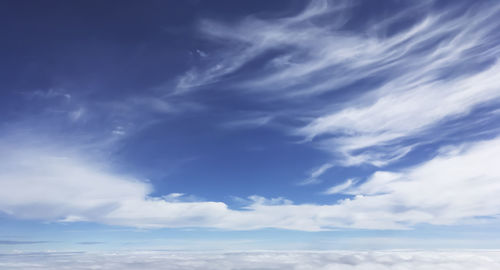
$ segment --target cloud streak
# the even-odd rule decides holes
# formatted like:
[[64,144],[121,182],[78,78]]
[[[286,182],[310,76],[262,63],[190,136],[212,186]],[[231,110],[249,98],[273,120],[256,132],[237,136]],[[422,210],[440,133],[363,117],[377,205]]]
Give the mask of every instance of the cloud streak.
[[326,163],[321,166],[313,170],[308,178],[300,182],[299,185],[306,185],[317,184],[321,182],[322,181],[318,178],[322,175],[335,165],[332,164],[330,163]]
[[28,241],[10,240],[0,240],[0,245],[28,245],[37,244],[50,243],[47,241]]
[[331,187],[324,192],[326,194],[331,194],[344,193],[356,183],[356,181],[352,179],[348,179],[348,180],[341,184]]
[[[500,66],[497,61],[500,49],[498,32],[500,5],[493,3],[483,3],[473,7],[464,2],[458,2],[446,9],[435,8],[435,1],[423,1],[405,7],[389,16],[353,29],[346,26],[350,21],[350,12],[355,4],[341,1],[312,1],[302,12],[292,17],[267,19],[251,16],[232,25],[206,20],[200,24],[200,30],[210,41],[227,44],[207,58],[205,65],[195,67],[180,78],[179,88],[197,87],[226,80],[228,76],[237,79],[237,83],[228,82],[231,86],[276,99],[292,102],[333,92],[341,92],[352,96],[347,102],[330,104],[318,103],[296,107],[292,110],[298,119],[311,118],[305,125],[295,128],[295,134],[315,142],[321,148],[334,154],[338,159],[338,164],[346,166],[366,164],[382,167],[403,157],[420,144],[406,142],[417,139],[448,121],[460,118],[467,123],[467,117],[478,107],[492,105],[498,107]],[[259,71],[238,73],[239,69],[265,55],[267,59]]]

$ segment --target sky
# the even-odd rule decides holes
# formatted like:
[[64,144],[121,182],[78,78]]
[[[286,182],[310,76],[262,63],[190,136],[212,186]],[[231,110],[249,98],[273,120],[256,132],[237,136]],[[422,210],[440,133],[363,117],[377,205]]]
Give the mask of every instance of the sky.
[[1,1],[0,86],[0,252],[12,254],[16,252],[142,250],[269,250],[500,249],[500,83],[500,2],[492,0],[466,1],[425,0],[421,1],[296,1],[232,1],[228,0],[146,1],[5,1]]

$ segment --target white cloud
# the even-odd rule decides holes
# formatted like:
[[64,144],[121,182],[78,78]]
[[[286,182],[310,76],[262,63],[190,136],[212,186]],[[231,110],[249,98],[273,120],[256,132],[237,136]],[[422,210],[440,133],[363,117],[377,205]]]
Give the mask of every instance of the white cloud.
[[257,196],[252,196],[248,205],[242,210],[231,210],[224,202],[200,201],[184,201],[182,195],[174,193],[163,197],[151,197],[152,188],[149,183],[130,177],[113,173],[102,162],[98,165],[83,158],[74,151],[58,151],[54,148],[29,146],[17,144],[14,149],[10,144],[0,144],[0,186],[0,211],[19,218],[69,222],[82,221],[145,228],[176,227],[207,227],[237,230],[273,228],[313,231],[337,228],[405,229],[419,223],[436,224],[456,224],[473,221],[480,217],[494,217],[500,215],[500,169],[492,157],[500,156],[500,138],[460,146],[454,149],[448,148],[432,160],[399,172],[376,172],[365,182],[355,187],[344,185],[333,189],[355,196],[330,205],[296,204],[284,198],[267,199]]
[[238,129],[238,128],[242,129],[247,128],[255,128],[267,125],[268,124],[273,120],[273,116],[260,116],[256,117],[250,118],[245,119],[235,120],[224,123],[223,124],[222,126],[228,128],[233,128]]
[[324,192],[326,194],[334,194],[341,193],[345,192],[355,184],[357,182],[353,179],[349,179],[346,181],[338,185],[331,187]]
[[77,121],[81,119],[85,114],[85,109],[82,107],[79,108],[69,113],[69,118],[73,121]]
[[252,269],[340,270],[423,270],[446,269],[460,270],[477,269],[498,269],[500,265],[500,251],[411,251],[378,251],[374,252],[362,251],[301,251],[279,252],[272,251],[250,252],[151,252],[147,251],[139,252],[89,253],[23,253],[2,255],[2,262],[0,262],[0,269],[33,269],[56,269],[60,270],[99,269],[105,270],[118,269],[128,270],[143,269],[166,269],[177,270],[188,269],[192,270],[199,269],[207,270]]
[[[500,97],[499,85],[500,77],[500,65],[498,64],[477,75],[444,83],[420,84],[415,88],[406,90],[402,92],[386,93],[375,100],[373,104],[348,108],[316,119],[299,131],[310,138],[324,134],[341,135],[341,137],[330,140],[325,144],[336,150],[351,158],[346,162],[362,155],[352,157],[351,152],[372,146],[383,145],[391,141],[415,135],[428,129],[451,117],[458,117],[468,113],[475,107],[481,104],[491,102]],[[411,148],[403,148],[397,143],[391,152],[396,157],[406,154]],[[365,161],[375,162],[381,160],[372,156],[357,160],[351,163],[359,163]],[[382,161],[391,159],[386,157]]]
[[62,97],[66,99],[66,100],[70,100],[71,96],[67,91],[63,89],[58,89],[50,88],[46,90],[36,90],[28,94],[29,96],[34,97],[43,98],[47,99],[54,98]]
[[[449,119],[464,116],[478,106],[498,101],[500,94],[500,86],[499,82],[500,66],[495,60],[500,48],[497,43],[491,43],[490,38],[493,29],[498,26],[488,25],[493,15],[498,13],[498,5],[487,11],[468,13],[466,17],[459,17],[445,21],[447,13],[430,15],[415,27],[385,40],[378,40],[372,43],[368,40],[362,42],[363,46],[376,46],[366,51],[370,56],[361,56],[359,62],[353,59],[353,64],[362,67],[380,68],[387,64],[394,74],[381,86],[347,104],[340,106],[331,113],[321,115],[298,131],[309,139],[322,135],[334,135],[333,139],[323,140],[322,144],[325,148],[343,155],[345,165],[368,163],[378,166],[382,166],[403,156],[410,151],[412,146],[401,145],[397,140],[415,136]],[[493,62],[491,66],[480,71],[472,67],[465,72],[455,75],[443,75],[444,71],[453,72],[450,67],[469,64],[475,58]],[[423,46],[431,46],[424,54],[412,52]],[[373,146],[385,146],[383,150],[378,149],[372,152],[362,150]],[[439,46],[431,47],[432,41],[441,38],[445,39]],[[476,48],[484,46],[489,48],[480,51]]]
[[[500,51],[497,34],[500,7],[497,3],[466,8],[459,2],[452,8],[438,10],[433,7],[435,1],[420,1],[384,19],[363,26],[357,31],[342,29],[343,25],[349,20],[351,3],[340,1],[311,1],[304,11],[294,17],[267,19],[251,16],[237,23],[225,24],[212,21],[201,22],[200,30],[210,39],[223,45],[207,59],[206,66],[198,66],[187,72],[179,81],[178,88],[188,88],[216,82],[222,80],[256,57],[273,50],[280,53],[257,71],[245,75],[245,79],[234,86],[275,98],[288,100],[317,95],[330,91],[351,91],[349,85],[370,78],[378,78],[382,82],[370,86],[346,103],[295,108],[295,115],[313,117],[305,126],[298,128],[296,133],[310,140],[317,139],[319,146],[340,156],[340,164],[349,166],[367,163],[380,167],[403,157],[416,146],[401,141],[417,137],[450,119],[465,116],[479,106],[499,101],[500,64],[496,62]],[[389,36],[388,31],[409,17],[415,18],[414,24]]]
[[74,158],[74,153],[60,151],[56,152],[51,149],[40,149],[27,148],[16,143],[11,146],[1,145],[2,155],[0,169],[0,182],[2,187],[0,191],[0,211],[22,218],[38,218],[48,220],[55,220],[68,218],[72,220],[93,220],[119,207],[120,203],[131,198],[144,198],[152,189],[150,185],[125,176],[117,176],[107,172],[105,167]]
[[351,194],[367,196],[375,203],[385,201],[395,203],[390,207],[401,209],[402,213],[409,211],[422,214],[420,218],[415,215],[414,223],[422,222],[434,224],[452,224],[460,220],[471,219],[478,216],[497,216],[500,205],[500,201],[495,194],[500,192],[500,171],[493,157],[500,155],[500,139],[495,139],[490,141],[480,142],[474,145],[467,145],[445,153],[423,164],[401,172],[377,172],[366,182],[356,188]]
[[[214,55],[207,57],[207,61],[205,65],[201,67],[195,67],[187,72],[179,78],[177,85],[177,90],[181,92],[187,89],[213,83],[221,80],[223,76],[234,72],[259,55],[275,47],[301,41],[306,41],[310,36],[305,32],[300,36],[290,30],[299,30],[294,27],[297,23],[304,22],[328,11],[328,6],[326,1],[312,1],[304,11],[295,17],[287,19],[279,19],[269,22],[250,17],[243,20],[240,24],[228,26],[214,21],[205,20],[200,23],[200,31],[205,37],[221,44],[224,49],[219,51]],[[318,30],[313,32],[317,34]]]
[[308,178],[297,184],[302,185],[306,185],[317,184],[321,182],[320,178],[319,180],[318,178],[335,165],[331,164],[332,163],[326,163],[321,166],[313,170]]

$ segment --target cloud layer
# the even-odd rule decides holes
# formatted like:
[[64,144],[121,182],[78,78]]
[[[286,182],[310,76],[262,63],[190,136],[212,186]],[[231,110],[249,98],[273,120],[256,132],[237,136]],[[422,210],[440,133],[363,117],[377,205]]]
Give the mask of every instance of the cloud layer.
[[165,252],[127,252],[94,254],[90,253],[35,253],[7,254],[1,255],[0,269],[17,270],[55,269],[59,270],[70,269],[74,270],[85,269],[100,269],[104,270],[119,269],[127,270],[144,269],[158,270],[163,269],[175,270],[190,269],[215,269],[219,270],[240,269],[260,269],[333,270],[401,270],[405,269],[420,270],[443,269],[463,270],[474,269],[498,269],[500,265],[500,253],[496,251],[390,251],[368,252],[345,251],[325,252],[234,252],[230,253],[218,252],[207,253]]
[[147,182],[110,172],[105,167],[87,162],[71,153],[55,153],[45,149],[26,149],[20,146],[5,153],[0,160],[0,210],[14,217],[20,218],[68,222],[89,221],[107,224],[147,228],[174,227],[208,227],[238,230],[274,228],[313,231],[337,228],[404,229],[420,223],[435,224],[458,224],[484,217],[494,217],[500,214],[500,200],[498,196],[500,189],[500,170],[494,157],[500,156],[500,138],[445,148],[440,155],[431,160],[414,167],[399,171],[377,171],[361,184],[356,186],[354,182],[331,188],[327,193],[343,193],[350,196],[333,204],[296,204],[283,198],[269,199],[251,195],[249,204],[240,210],[231,209],[223,202],[199,201],[183,201],[181,193],[160,197],[151,197],[152,188]]

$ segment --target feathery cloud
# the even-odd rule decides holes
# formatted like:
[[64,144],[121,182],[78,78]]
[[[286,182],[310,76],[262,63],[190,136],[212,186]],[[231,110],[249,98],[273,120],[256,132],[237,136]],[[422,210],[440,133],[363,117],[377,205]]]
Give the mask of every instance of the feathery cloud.
[[[351,97],[347,102],[328,104],[319,102],[294,108],[294,117],[312,119],[296,129],[296,134],[313,141],[321,148],[334,154],[338,159],[338,164],[348,166],[366,163],[381,167],[398,160],[420,145],[410,141],[432,132],[437,132],[442,124],[461,117],[467,123],[466,117],[477,108],[494,104],[498,107],[499,97],[500,66],[497,61],[500,50],[498,33],[500,4],[482,4],[472,7],[461,2],[448,9],[435,9],[435,1],[423,1],[411,4],[388,17],[350,29],[344,26],[350,21],[350,11],[354,3],[341,1],[311,1],[304,11],[292,17],[270,19],[251,16],[236,23],[226,24],[205,19],[200,25],[200,31],[211,41],[225,44],[202,64],[187,72],[179,81],[178,88],[198,87],[222,81],[229,75],[238,81],[230,86],[276,99],[285,100],[296,100],[340,90]],[[266,54],[268,60],[256,71],[239,74],[238,70],[258,57]],[[408,25],[395,31],[396,25]],[[465,129],[465,124],[456,129]]]

